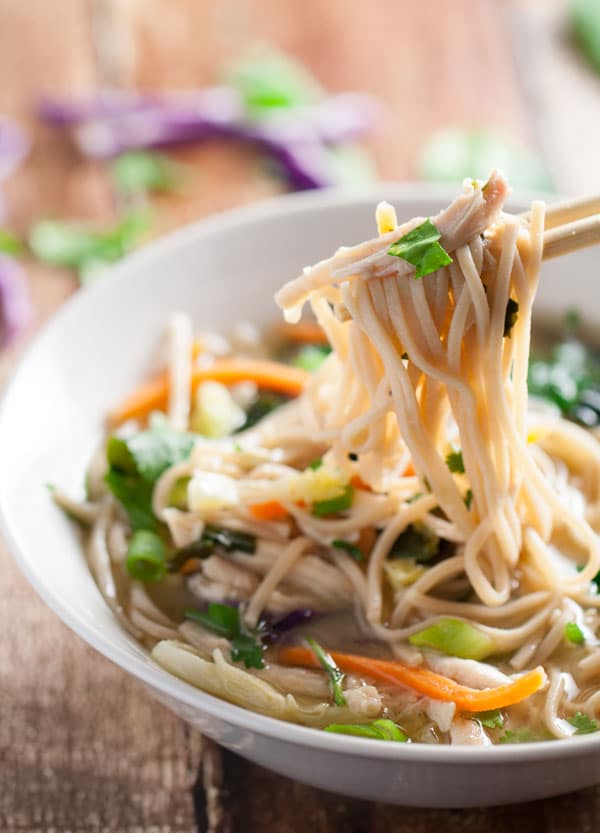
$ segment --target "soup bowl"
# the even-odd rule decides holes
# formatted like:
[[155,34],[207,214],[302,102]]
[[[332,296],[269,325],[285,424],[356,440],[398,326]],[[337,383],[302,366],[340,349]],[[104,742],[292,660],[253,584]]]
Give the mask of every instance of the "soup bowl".
[[[452,198],[452,193],[415,185],[384,184],[359,192],[328,191],[284,197],[213,217],[171,234],[126,259],[93,286],[81,291],[63,306],[32,344],[9,384],[0,409],[0,499],[2,531],[15,560],[39,594],[64,622],[98,651],[145,684],[152,695],[207,736],[251,760],[306,783],[356,797],[408,805],[436,807],[464,807],[539,799],[600,782],[600,734],[563,741],[478,748],[388,743],[327,733],[262,716],[215,698],[174,677],[153,663],[147,652],[120,627],[96,587],[86,564],[75,528],[51,502],[45,483],[53,482],[80,495],[85,467],[102,434],[105,412],[145,375],[170,311],[186,310],[198,327],[225,328],[245,319],[264,326],[280,315],[272,300],[274,291],[308,264],[328,255],[339,245],[360,241],[374,234],[373,206],[382,198],[393,202],[400,218],[432,215]],[[590,250],[544,266],[537,311],[551,317],[575,305],[597,322],[588,275],[593,274],[598,253]],[[39,428],[40,407],[43,411],[44,431]],[[513,208],[524,208],[525,202],[514,201]]]

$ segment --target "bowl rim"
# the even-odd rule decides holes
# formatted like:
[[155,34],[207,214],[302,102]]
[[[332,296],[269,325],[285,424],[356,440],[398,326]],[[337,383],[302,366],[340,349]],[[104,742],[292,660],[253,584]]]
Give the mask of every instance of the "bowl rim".
[[[438,764],[458,763],[491,766],[501,763],[522,762],[577,757],[597,751],[600,746],[600,733],[570,738],[568,742],[550,743],[544,741],[477,747],[424,744],[374,743],[368,739],[334,734],[259,714],[211,695],[178,678],[159,666],[130,655],[127,649],[100,633],[80,615],[75,614],[46,586],[23,556],[11,518],[0,499],[0,532],[14,561],[44,602],[75,633],[113,663],[167,697],[242,729],[276,741],[364,758],[375,758],[403,762]],[[364,205],[382,200],[419,202],[432,201],[447,202],[457,192],[454,186],[404,182],[383,182],[359,189],[333,188],[279,196],[221,212],[183,226],[150,243],[113,266],[101,280],[76,292],[45,322],[21,356],[6,383],[0,399],[0,436],[3,430],[4,418],[17,383],[49,335],[60,328],[64,318],[77,315],[79,309],[93,302],[94,298],[113,291],[113,287],[126,277],[131,268],[141,268],[146,261],[172,252],[175,256],[179,247],[200,238],[210,238],[214,231],[265,221],[273,215],[298,216],[339,205]],[[510,201],[518,204],[530,201],[517,194]]]

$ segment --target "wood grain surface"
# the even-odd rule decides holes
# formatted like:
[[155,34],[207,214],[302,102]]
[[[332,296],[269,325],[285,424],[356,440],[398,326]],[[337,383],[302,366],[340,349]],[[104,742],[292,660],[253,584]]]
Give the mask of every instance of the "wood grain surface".
[[[34,140],[33,153],[8,188],[14,227],[24,233],[34,218],[45,216],[87,217],[106,222],[115,212],[106,170],[81,160],[67,143],[35,121],[34,104],[40,93],[86,92],[106,84],[147,88],[197,87],[216,80],[223,65],[257,41],[279,46],[302,60],[332,90],[363,89],[378,94],[389,108],[386,123],[371,144],[382,176],[391,179],[413,176],[419,145],[432,129],[447,124],[497,124],[532,143],[535,135],[504,16],[503,0],[456,0],[434,3],[374,0],[95,0],[0,0],[0,112],[12,114],[27,126]],[[600,830],[599,790],[592,790],[535,805],[470,811],[429,811],[370,804],[329,795],[276,776],[206,742],[148,696],[141,686],[74,637],[35,596],[4,551],[0,551],[0,833],[100,833],[175,833],[198,830],[222,833],[385,833],[536,831],[551,833]],[[282,183],[266,177],[257,157],[243,149],[212,144],[178,151],[178,156],[193,164],[194,173],[184,195],[156,202],[161,231],[219,209],[278,193]],[[22,343],[0,357],[0,373],[5,374],[32,333],[77,286],[72,276],[28,263],[37,321]]]

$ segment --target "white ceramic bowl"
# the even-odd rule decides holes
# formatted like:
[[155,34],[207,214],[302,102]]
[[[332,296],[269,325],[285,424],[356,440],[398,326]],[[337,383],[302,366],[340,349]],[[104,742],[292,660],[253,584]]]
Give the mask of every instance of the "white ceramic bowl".
[[[514,802],[550,796],[600,782],[600,737],[588,736],[568,741],[481,749],[392,744],[329,734],[260,716],[219,700],[175,678],[152,663],[145,651],[118,626],[97,590],[85,564],[75,530],[50,501],[45,483],[57,483],[78,493],[81,488],[83,470],[100,437],[104,412],[143,376],[168,314],[177,308],[190,312],[198,325],[224,328],[239,320],[271,323],[278,314],[272,299],[275,288],[300,272],[301,267],[331,253],[339,244],[357,242],[374,233],[373,205],[383,197],[395,203],[400,218],[433,214],[452,195],[418,186],[382,185],[360,195],[331,191],[287,197],[217,216],[166,237],[121,263],[106,277],[68,302],[35,340],[9,385],[0,410],[0,498],[3,532],[16,561],[38,592],[62,620],[97,650],[142,681],[158,699],[205,734],[250,759],[306,783],[358,797],[410,805],[452,807]],[[573,303],[589,313],[597,253],[588,252],[548,265],[541,282],[539,307],[554,313]]]

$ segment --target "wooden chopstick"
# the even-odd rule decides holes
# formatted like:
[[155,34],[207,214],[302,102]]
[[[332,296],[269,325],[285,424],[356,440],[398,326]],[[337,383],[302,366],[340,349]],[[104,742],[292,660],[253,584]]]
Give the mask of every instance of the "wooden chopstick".
[[563,255],[594,245],[600,244],[600,213],[554,227],[544,232],[543,260],[546,260]]

